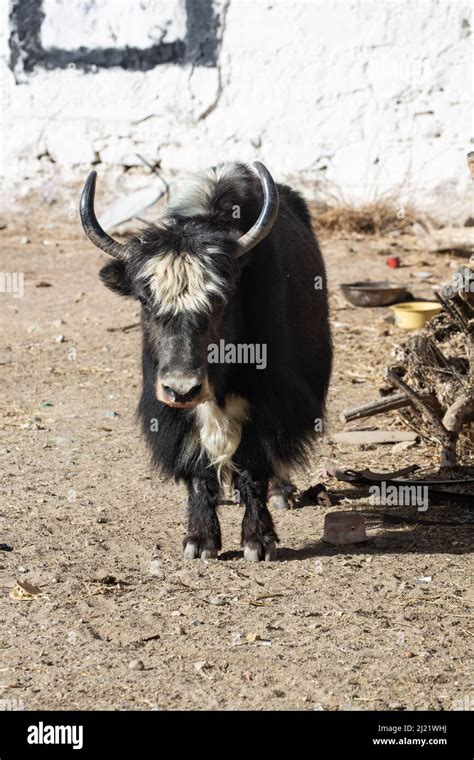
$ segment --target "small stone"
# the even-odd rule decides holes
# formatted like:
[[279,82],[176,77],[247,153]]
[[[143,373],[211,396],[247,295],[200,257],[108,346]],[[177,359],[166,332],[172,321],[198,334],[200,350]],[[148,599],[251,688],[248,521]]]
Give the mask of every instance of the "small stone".
[[102,415],[104,418],[108,418],[112,419],[120,417],[119,416],[119,415],[116,411],[110,410],[105,410]]
[[144,664],[141,660],[137,659],[133,659],[135,660],[130,661],[128,667],[130,670],[135,671],[143,671],[145,668]]
[[66,342],[66,339],[64,335],[62,334],[58,334],[53,337],[53,341],[56,343],[62,343]]
[[286,696],[286,693],[283,691],[279,689],[275,689],[273,692],[274,696],[278,698],[282,698]]
[[215,595],[216,596],[211,596],[208,600],[211,605],[218,606],[223,606],[227,605],[227,603],[225,599],[219,596]]
[[108,522],[107,518],[105,517],[97,517],[96,520],[97,523],[100,524],[104,524]]
[[208,670],[212,667],[211,666],[207,661],[203,660],[204,661],[199,661],[195,663],[194,667],[197,673],[198,672],[199,673],[205,671],[203,670]]
[[64,436],[57,436],[56,439],[56,445],[68,445],[72,443],[72,439],[68,437]]
[[65,324],[63,319],[57,319],[55,320],[53,320],[51,324],[56,328],[58,329],[63,325]]
[[150,561],[149,566],[149,574],[156,577],[163,577],[164,575],[161,564],[161,561],[157,559],[154,559]]
[[20,237],[20,241],[19,241],[21,245],[26,245],[31,243],[31,239],[27,236],[25,235]]
[[248,633],[246,636],[246,641],[250,642],[248,643],[253,643],[261,640],[261,636],[259,634],[253,633]]
[[426,280],[434,276],[432,272],[424,271],[415,271],[410,274],[411,277],[421,280]]
[[417,579],[417,583],[421,585],[426,585],[432,582],[432,576],[425,576]]
[[107,585],[115,585],[117,582],[117,578],[105,569],[99,569],[95,575],[94,581]]

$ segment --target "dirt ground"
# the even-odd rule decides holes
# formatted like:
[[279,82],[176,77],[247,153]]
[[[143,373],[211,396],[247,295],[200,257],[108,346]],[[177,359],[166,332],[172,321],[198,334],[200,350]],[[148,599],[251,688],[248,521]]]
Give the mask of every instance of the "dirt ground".
[[[39,224],[33,212],[2,229],[0,270],[25,272],[25,297],[0,294],[2,322],[0,360],[2,396],[0,542],[11,545],[13,551],[0,551],[0,698],[27,709],[332,709],[465,709],[474,702],[469,664],[472,639],[469,617],[471,527],[467,506],[433,508],[421,515],[414,507],[378,508],[349,486],[329,480],[325,483],[337,504],[327,509],[314,504],[273,514],[281,541],[278,563],[245,563],[239,543],[242,512],[237,505],[224,504],[220,509],[224,548],[219,560],[183,562],[181,545],[185,521],[185,489],[159,479],[149,468],[148,456],[133,418],[140,388],[140,338],[137,306],[106,291],[97,276],[103,256],[84,239],[77,222]],[[415,296],[431,295],[430,284],[451,279],[453,257],[426,253],[416,236],[399,234],[380,238],[329,239],[321,241],[329,273],[336,361],[328,406],[327,436],[315,449],[310,469],[295,476],[300,491],[320,481],[323,462],[334,461],[340,466],[382,470],[413,463],[432,469],[437,460],[434,445],[423,442],[394,455],[392,445],[356,447],[331,444],[328,433],[344,429],[338,417],[343,408],[375,398],[394,345],[405,336],[392,324],[389,309],[355,309],[342,300],[337,283],[369,277],[407,282]],[[338,509],[356,509],[366,515],[369,542],[337,549],[321,541],[325,513]],[[16,581],[33,583],[42,592],[23,600],[10,596]],[[401,427],[394,414],[365,422],[383,429]],[[384,264],[388,255],[400,255],[404,266],[392,272]],[[434,278],[423,283],[413,274],[420,270],[433,272]]]

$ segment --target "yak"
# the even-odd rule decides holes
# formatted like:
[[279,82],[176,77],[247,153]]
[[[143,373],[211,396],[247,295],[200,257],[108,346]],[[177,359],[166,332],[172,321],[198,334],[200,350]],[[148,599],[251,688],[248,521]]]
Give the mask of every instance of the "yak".
[[[101,228],[94,210],[96,172],[92,171],[85,182],[80,205],[81,221],[88,238],[111,258],[100,271],[101,281],[114,292],[141,302],[143,385],[137,413],[156,468],[187,486],[188,529],[183,542],[185,559],[216,558],[221,547],[221,532],[217,511],[226,481],[232,483],[245,509],[241,536],[245,560],[276,560],[278,538],[267,503],[272,497],[280,508],[287,506],[282,494],[290,470],[305,463],[322,423],[332,361],[325,265],[312,227],[308,207],[302,196],[285,184],[276,184],[265,165],[255,161],[256,172],[242,163],[225,163],[195,174],[170,203],[162,217],[120,244]],[[254,359],[265,354],[265,363]]]

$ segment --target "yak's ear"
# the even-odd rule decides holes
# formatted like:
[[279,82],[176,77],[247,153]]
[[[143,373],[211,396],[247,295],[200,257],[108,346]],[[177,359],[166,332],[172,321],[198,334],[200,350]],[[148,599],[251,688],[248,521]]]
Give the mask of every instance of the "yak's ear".
[[125,261],[119,259],[115,259],[108,262],[100,271],[99,275],[104,285],[120,295],[128,296],[132,296],[133,294],[130,278],[127,272]]

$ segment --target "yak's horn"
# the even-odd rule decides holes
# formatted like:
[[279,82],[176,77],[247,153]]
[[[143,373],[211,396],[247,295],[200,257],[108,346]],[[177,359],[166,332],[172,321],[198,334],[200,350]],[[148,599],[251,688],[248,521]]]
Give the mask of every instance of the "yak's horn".
[[262,163],[257,161],[254,165],[259,174],[263,190],[264,200],[262,209],[256,222],[247,233],[240,237],[238,256],[242,256],[253,248],[265,238],[270,232],[277,217],[279,205],[279,196],[277,188],[269,171]]
[[115,257],[123,258],[125,246],[112,238],[103,230],[98,221],[94,209],[95,188],[97,176],[96,171],[91,171],[85,183],[82,193],[80,203],[80,215],[83,228],[87,236],[93,244],[108,254]]

